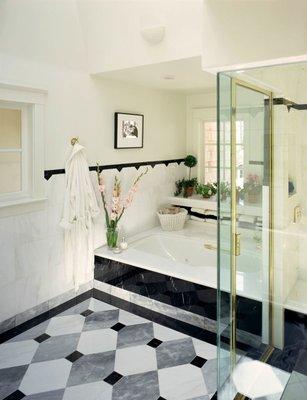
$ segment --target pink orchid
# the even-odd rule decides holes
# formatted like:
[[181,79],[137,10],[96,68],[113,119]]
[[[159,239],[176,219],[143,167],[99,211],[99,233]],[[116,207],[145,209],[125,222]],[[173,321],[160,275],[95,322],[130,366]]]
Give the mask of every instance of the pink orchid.
[[137,177],[124,200],[123,202],[121,199],[121,184],[118,178],[116,176],[115,178],[112,193],[111,203],[107,205],[106,192],[105,194],[106,188],[102,174],[101,175],[99,171],[99,167],[97,164],[98,188],[101,195],[102,201],[105,213],[106,223],[107,227],[117,228],[116,227],[124,212],[132,203],[134,196],[137,191],[139,182],[142,177],[148,172],[148,168],[142,173]]

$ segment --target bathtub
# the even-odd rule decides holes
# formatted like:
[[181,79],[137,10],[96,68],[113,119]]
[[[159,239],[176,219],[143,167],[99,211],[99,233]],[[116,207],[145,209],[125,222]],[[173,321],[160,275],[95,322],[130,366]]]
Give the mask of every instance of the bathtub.
[[[136,235],[129,240],[129,245],[128,249],[118,254],[113,253],[105,245],[96,250],[95,255],[156,272],[213,288],[217,289],[217,247],[216,243],[217,229],[217,223],[192,221],[188,221],[184,229],[180,231],[168,232],[164,231],[159,227],[154,228]],[[242,268],[237,271],[237,293],[253,299],[259,299],[261,296],[261,286],[259,280],[259,272],[253,269],[253,261],[250,257],[242,255],[240,259],[245,258],[241,264]],[[221,274],[222,282],[222,287],[224,291],[229,291],[229,272],[226,268]]]

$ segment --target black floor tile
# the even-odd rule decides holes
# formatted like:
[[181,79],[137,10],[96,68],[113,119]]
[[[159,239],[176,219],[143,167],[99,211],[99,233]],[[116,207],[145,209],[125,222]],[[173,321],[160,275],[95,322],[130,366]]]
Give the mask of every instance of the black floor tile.
[[121,323],[117,322],[119,323],[117,323],[113,326],[110,328],[113,329],[113,330],[118,332],[125,327],[125,325]]
[[147,345],[153,348],[156,348],[162,344],[162,343],[163,342],[158,339],[154,338],[148,343],[147,344]]
[[51,337],[48,334],[44,333],[43,334],[35,338],[34,340],[38,342],[39,343],[41,343],[45,341]]
[[25,396],[26,395],[21,392],[21,391],[18,390],[14,392],[5,398],[4,400],[19,400],[24,398]]
[[73,363],[83,356],[83,354],[77,351],[75,351],[66,357],[65,358],[69,361]]
[[92,314],[93,312],[93,311],[88,309],[79,314],[81,315],[85,317],[86,317]]
[[123,376],[115,371],[113,371],[113,372],[103,380],[107,383],[108,383],[113,386],[114,385],[120,380]]
[[201,357],[197,356],[191,361],[191,363],[190,364],[199,368],[202,368],[204,364],[205,364],[207,360]]

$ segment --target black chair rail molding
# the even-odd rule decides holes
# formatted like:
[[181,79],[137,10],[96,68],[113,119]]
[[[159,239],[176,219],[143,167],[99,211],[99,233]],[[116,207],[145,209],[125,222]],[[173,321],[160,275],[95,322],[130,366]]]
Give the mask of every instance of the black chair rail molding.
[[[151,166],[153,169],[156,165],[163,164],[166,166],[173,163],[177,163],[179,166],[185,160],[184,158],[181,158],[177,159],[162,160],[152,161],[147,161],[135,163],[112,164],[110,165],[100,165],[99,168],[100,171],[105,170],[112,169],[116,169],[120,172],[122,169],[127,168],[134,167],[138,170],[140,167],[145,166]],[[65,174],[65,169],[55,169],[51,170],[45,170],[44,173],[44,177],[47,181],[48,180],[54,175]],[[98,166],[94,165],[96,166],[90,166],[89,169],[91,171],[96,171]]]

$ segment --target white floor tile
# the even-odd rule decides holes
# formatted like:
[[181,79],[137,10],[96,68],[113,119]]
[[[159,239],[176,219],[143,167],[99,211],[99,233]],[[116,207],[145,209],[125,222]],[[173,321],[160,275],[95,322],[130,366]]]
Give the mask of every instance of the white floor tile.
[[134,314],[132,314],[124,310],[120,310],[119,315],[119,322],[125,325],[132,325],[149,322],[149,321],[145,319]]
[[199,356],[208,360],[217,358],[217,348],[216,346],[197,339],[193,338],[193,342],[195,350],[197,356]]
[[36,341],[32,340],[27,340],[20,342],[15,342],[7,343],[0,345],[0,368],[7,368],[21,365],[25,365],[30,363],[39,345]]
[[156,370],[157,366],[156,352],[154,348],[146,345],[140,345],[142,346],[131,347],[120,349],[116,351],[115,364],[115,371],[123,375],[131,375]]
[[55,317],[51,319],[45,332],[51,336],[55,336],[73,333],[77,333],[82,331],[83,326],[85,319],[83,316],[76,314],[78,315],[69,315],[65,316]]
[[73,386],[66,389],[64,395],[63,400],[102,400],[111,400],[112,396],[112,386],[102,381],[99,382],[89,383],[88,384]]
[[203,396],[207,393],[202,374],[201,369],[189,364],[163,369],[158,371],[160,390],[160,395],[168,400],[184,400],[191,399]]
[[102,330],[97,330],[82,332],[80,338],[77,349],[80,352],[84,354],[88,354],[104,352],[114,350],[116,349],[117,339],[117,334],[114,330],[108,329],[104,329]]
[[60,359],[58,360],[48,361],[44,362],[36,363],[30,365],[21,383],[20,387],[20,391],[27,395],[65,388],[70,372],[72,364],[65,359]]
[[154,332],[155,338],[156,338],[162,341],[167,341],[181,339],[186,338],[189,337],[184,334],[179,332],[163,326],[159,324],[155,323],[154,324]]
[[286,372],[259,361],[250,359],[244,356],[242,360],[238,363],[233,373],[232,378],[237,391],[251,398],[270,396],[282,393],[288,381],[290,374]]
[[91,298],[90,303],[88,308],[93,311],[96,312],[112,310],[117,310],[117,308],[109,304],[105,303],[93,298]]

